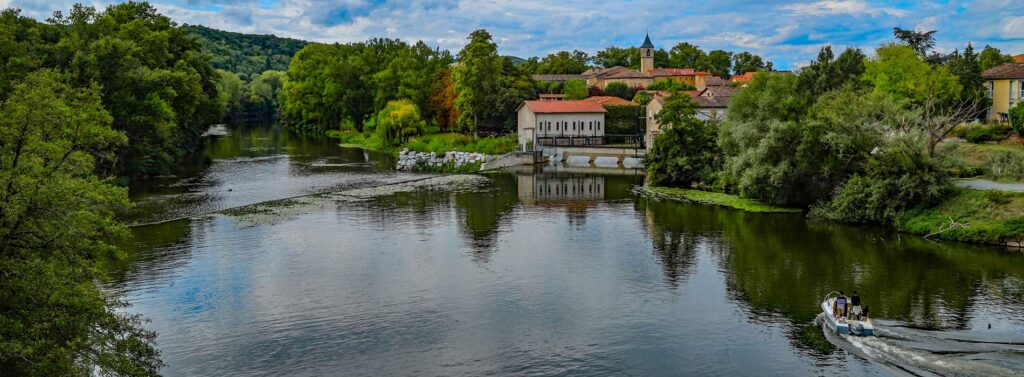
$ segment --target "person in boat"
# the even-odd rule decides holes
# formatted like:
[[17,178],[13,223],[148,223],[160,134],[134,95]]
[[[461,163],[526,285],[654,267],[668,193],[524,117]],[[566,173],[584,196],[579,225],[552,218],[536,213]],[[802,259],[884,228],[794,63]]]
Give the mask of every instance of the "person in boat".
[[870,320],[869,313],[869,306],[867,305],[866,304],[863,308],[862,317],[863,315],[863,320],[867,321]]
[[850,307],[851,305],[850,314],[851,319],[855,318],[860,321],[862,313],[861,303],[861,299],[857,291],[854,291],[850,298]]
[[839,318],[844,318],[846,313],[846,309],[847,301],[848,300],[843,291],[839,291],[839,296],[835,299],[834,304],[834,317]]

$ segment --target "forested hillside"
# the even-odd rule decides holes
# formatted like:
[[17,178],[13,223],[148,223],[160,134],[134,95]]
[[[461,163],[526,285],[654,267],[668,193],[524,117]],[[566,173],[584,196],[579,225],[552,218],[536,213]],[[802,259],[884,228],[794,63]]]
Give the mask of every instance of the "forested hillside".
[[257,75],[269,70],[278,71],[286,71],[292,56],[308,43],[300,40],[279,37],[272,35],[265,35],[245,34],[218,30],[198,25],[184,25],[182,29],[198,38],[202,44],[203,49],[209,52],[213,55],[211,62],[214,68],[236,73],[242,80],[250,81]]

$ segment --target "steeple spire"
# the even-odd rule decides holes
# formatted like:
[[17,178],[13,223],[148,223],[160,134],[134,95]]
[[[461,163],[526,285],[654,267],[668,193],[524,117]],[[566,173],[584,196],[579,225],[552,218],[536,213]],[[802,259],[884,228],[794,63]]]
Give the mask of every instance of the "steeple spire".
[[645,37],[645,39],[643,43],[640,47],[641,48],[654,48],[654,46],[649,36],[649,33],[647,33]]

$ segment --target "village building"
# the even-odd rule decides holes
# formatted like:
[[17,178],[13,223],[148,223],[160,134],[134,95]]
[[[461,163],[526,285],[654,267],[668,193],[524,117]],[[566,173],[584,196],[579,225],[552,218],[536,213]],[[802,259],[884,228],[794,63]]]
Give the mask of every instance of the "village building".
[[[697,105],[695,118],[702,120],[721,120],[726,116],[729,102],[738,89],[728,85],[707,86],[703,91],[683,91],[676,95],[688,95]],[[662,133],[662,126],[657,122],[656,115],[662,110],[666,99],[673,94],[658,91],[647,105],[645,117],[646,129],[644,137],[645,145],[649,148],[653,145],[654,139]]]
[[639,106],[637,103],[617,97],[613,96],[592,96],[583,100],[586,101],[596,102],[604,106]]
[[987,94],[993,103],[986,114],[986,119],[997,121],[1008,121],[1009,110],[1019,103],[1024,102],[1024,55],[1016,55],[1013,63],[1006,63],[989,69],[983,72],[982,76],[986,81]]
[[537,101],[525,101],[517,110],[517,129],[518,141],[520,145],[536,145],[538,138],[592,138],[596,139],[603,138],[604,134],[606,109],[598,101],[574,100],[552,101]]
[[538,95],[538,96],[540,100],[551,101],[559,101],[564,100],[565,96],[564,94],[543,94],[543,93]]

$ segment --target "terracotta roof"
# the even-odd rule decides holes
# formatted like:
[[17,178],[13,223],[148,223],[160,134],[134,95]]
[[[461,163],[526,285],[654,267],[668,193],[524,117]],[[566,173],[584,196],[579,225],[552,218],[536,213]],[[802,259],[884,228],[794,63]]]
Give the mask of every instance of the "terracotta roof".
[[654,72],[654,76],[708,76],[712,75],[708,72],[701,71],[697,71],[693,69],[687,68],[657,68]]
[[744,83],[752,81],[756,72],[747,72],[742,75],[733,76],[729,81],[732,82],[737,82]]
[[653,75],[643,73],[639,71],[633,70],[627,70],[629,71],[624,71],[609,75],[604,78],[611,79],[620,79],[643,78],[653,78]]
[[584,99],[584,101],[590,101],[599,103],[604,106],[621,106],[626,105],[637,106],[637,104],[631,101],[626,100],[618,97],[612,96],[594,96]]
[[583,75],[569,74],[539,74],[530,76],[536,81],[564,82],[570,80],[581,80],[585,79]]
[[1019,63],[1024,63],[1024,54],[1014,55],[1013,58],[1014,62]]
[[578,100],[550,101],[545,101],[536,100],[532,101],[524,101],[523,105],[530,109],[533,113],[605,113],[606,109],[599,103],[594,101]]
[[985,79],[1017,79],[1024,78],[1024,63],[1007,63],[990,68],[982,73],[982,77]]

